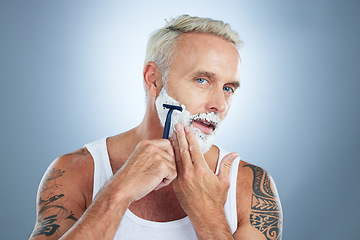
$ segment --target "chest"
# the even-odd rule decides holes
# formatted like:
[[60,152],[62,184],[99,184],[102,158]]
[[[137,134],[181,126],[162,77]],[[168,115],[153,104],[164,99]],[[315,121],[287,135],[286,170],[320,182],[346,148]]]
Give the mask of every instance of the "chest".
[[170,185],[161,189],[157,191],[153,191],[143,198],[139,200],[134,202],[129,206],[129,210],[138,217],[146,220],[158,222],[166,222],[176,220],[183,218],[187,216],[179,203],[173,190],[171,183]]

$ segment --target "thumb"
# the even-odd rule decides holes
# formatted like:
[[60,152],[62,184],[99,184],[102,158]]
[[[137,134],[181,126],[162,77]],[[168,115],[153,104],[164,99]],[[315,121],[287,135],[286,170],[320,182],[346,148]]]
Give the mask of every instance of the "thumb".
[[222,159],[219,170],[218,178],[224,180],[228,180],[231,167],[234,161],[238,156],[238,153],[234,152],[229,154],[228,154]]

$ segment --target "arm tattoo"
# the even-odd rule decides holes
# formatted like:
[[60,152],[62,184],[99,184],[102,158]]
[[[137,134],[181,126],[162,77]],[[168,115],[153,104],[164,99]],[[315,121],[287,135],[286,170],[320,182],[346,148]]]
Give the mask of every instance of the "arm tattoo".
[[50,236],[54,234],[60,235],[59,228],[62,221],[67,219],[77,221],[72,212],[65,208],[63,203],[68,200],[64,196],[62,189],[62,185],[58,184],[57,181],[60,177],[62,177],[65,171],[58,169],[57,170],[53,168],[51,173],[50,173],[45,181],[40,193],[40,197],[38,201],[39,210],[37,218],[37,224],[32,234],[33,237],[40,235]]
[[252,170],[254,175],[253,186],[252,185],[253,191],[251,205],[250,223],[253,226],[264,234],[267,240],[280,240],[282,237],[282,218],[281,207],[278,196],[277,192],[274,192],[271,186],[271,178],[264,170],[259,167],[249,164],[248,164],[243,167],[248,167]]

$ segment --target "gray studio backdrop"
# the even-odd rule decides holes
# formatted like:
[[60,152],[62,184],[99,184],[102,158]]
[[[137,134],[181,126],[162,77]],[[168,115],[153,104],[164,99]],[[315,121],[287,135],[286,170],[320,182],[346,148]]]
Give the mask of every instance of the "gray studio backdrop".
[[30,0],[26,1],[0,0],[0,35],[1,161],[0,176],[1,192],[0,239],[26,239],[31,231],[35,220],[35,201],[37,188],[42,175],[53,159],[63,154],[80,148],[88,142],[132,128],[141,121],[145,107],[142,83],[142,68],[147,38],[151,32],[165,23],[164,19],[184,13],[221,19],[232,24],[239,32],[246,45],[241,51],[243,65],[242,86],[234,100],[232,108],[216,140],[222,147],[232,151],[238,151],[244,160],[261,166],[268,170],[276,182],[284,210],[284,240],[314,239],[319,240],[360,240],[360,173],[360,131],[359,66],[360,44],[360,1],[309,0],[295,1],[276,0],[228,1],[199,1],[185,0],[172,3],[168,1],[75,1]]

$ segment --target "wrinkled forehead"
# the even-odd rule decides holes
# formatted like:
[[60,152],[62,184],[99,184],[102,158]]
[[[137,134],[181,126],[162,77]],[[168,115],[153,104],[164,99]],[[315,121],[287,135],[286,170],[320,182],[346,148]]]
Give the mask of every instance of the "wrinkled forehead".
[[240,75],[239,76],[241,62],[239,52],[233,43],[220,37],[211,34],[195,33],[185,33],[180,35],[174,45],[172,59],[170,67],[170,70],[183,71],[184,75],[190,72],[200,72],[200,71],[213,73],[234,81],[239,81]]

